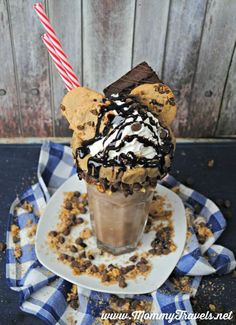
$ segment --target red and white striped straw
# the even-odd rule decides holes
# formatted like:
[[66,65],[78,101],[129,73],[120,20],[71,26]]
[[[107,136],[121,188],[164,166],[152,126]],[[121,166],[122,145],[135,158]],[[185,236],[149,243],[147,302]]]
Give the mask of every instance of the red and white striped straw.
[[47,34],[43,34],[42,37],[42,39],[44,43],[47,48],[50,55],[58,71],[66,86],[67,90],[70,90],[74,88],[74,86],[72,82],[69,78],[64,67],[61,62],[60,59],[57,54],[52,43],[51,42]]
[[73,87],[79,87],[80,85],[79,81],[73,70],[73,69],[69,62],[67,58],[67,56],[63,50],[60,42],[56,35],[56,34],[53,28],[50,23],[49,19],[46,14],[41,3],[36,3],[35,5],[34,3],[34,8],[39,17],[39,18],[47,33],[47,35],[54,48],[55,51],[65,69],[66,72],[73,85]]

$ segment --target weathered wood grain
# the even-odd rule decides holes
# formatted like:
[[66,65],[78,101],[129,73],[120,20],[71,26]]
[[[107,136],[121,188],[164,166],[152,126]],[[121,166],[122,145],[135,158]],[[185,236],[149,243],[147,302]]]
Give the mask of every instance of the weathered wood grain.
[[[82,55],[81,32],[81,0],[74,1],[66,0],[58,0],[56,1],[48,1],[49,15],[52,24],[56,31],[57,35],[61,42],[64,50],[69,57],[69,61],[81,82],[82,82]],[[67,136],[71,134],[71,132],[68,128],[68,123],[64,117],[62,117],[59,107],[61,100],[64,95],[65,88],[64,84],[55,67],[54,64],[51,64],[52,95],[53,114],[55,121],[55,136]]]
[[12,137],[20,135],[20,122],[19,109],[17,97],[16,82],[14,74],[14,68],[12,52],[12,48],[10,34],[10,26],[8,16],[7,8],[7,4],[6,0],[0,0],[0,42],[1,46],[0,51],[0,113],[0,137]]
[[84,84],[96,90],[101,91],[106,86],[117,79],[129,70],[131,66],[134,15],[135,1],[133,0],[124,0],[120,1],[114,0],[85,0],[83,3],[83,62]]
[[52,119],[50,103],[50,86],[49,79],[48,56],[40,37],[43,31],[43,29],[33,9],[34,0],[17,1],[9,0],[9,5],[11,18],[12,32],[16,62],[16,66],[19,83],[19,92],[22,121],[22,134],[25,136],[48,136],[52,135]]
[[236,1],[232,0],[216,1],[218,0],[209,0],[208,5],[199,57],[194,83],[187,126],[188,136],[200,137],[213,137],[217,121],[227,73],[235,41],[236,18],[235,20],[236,5]]
[[177,117],[173,124],[174,131],[177,136],[186,136],[186,126],[188,123],[188,116],[191,109],[190,104],[190,97],[194,73],[196,66],[201,40],[201,35],[204,19],[207,0],[183,0],[181,1],[175,0],[171,2],[169,15],[168,30],[166,42],[166,53],[164,63],[163,79],[175,91],[178,110]]
[[[175,91],[178,108],[177,118],[173,126],[175,134],[182,137],[236,136],[236,97],[234,89],[236,82],[236,56],[234,46],[236,39],[236,0],[230,0],[79,0],[75,1],[65,0],[50,1],[44,0],[52,22],[73,67],[84,85],[100,91],[141,61],[146,60]],[[11,0],[0,0],[0,137],[17,137],[22,135],[26,137],[67,136],[71,135],[66,120],[61,116],[59,105],[64,93],[64,85],[49,58],[40,36],[44,31],[33,9],[34,0],[15,1]]]
[[236,85],[236,45],[232,54],[232,61],[230,66],[227,80],[223,97],[221,109],[219,118],[216,131],[216,136],[226,136],[234,134],[236,134],[236,93],[235,89]]
[[138,0],[136,5],[135,28],[134,33],[133,56],[133,66],[145,61],[157,72],[159,77],[162,78],[162,68],[164,55],[165,43],[166,31],[167,27],[169,6],[169,0],[150,0],[148,1]]

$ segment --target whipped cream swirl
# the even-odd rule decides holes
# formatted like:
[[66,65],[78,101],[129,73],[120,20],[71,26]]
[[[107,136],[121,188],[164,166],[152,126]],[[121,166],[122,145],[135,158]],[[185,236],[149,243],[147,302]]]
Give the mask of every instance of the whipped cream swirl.
[[134,98],[126,98],[125,100],[116,95],[110,100],[110,104],[102,107],[98,116],[95,135],[94,138],[83,142],[83,146],[77,150],[80,159],[84,158],[89,153],[91,157],[88,160],[88,171],[92,176],[99,177],[99,167],[118,166],[123,170],[139,166],[142,167],[154,167],[159,168],[161,173],[166,172],[162,169],[165,165],[164,157],[168,154],[172,157],[173,151],[173,145],[169,129],[161,125],[158,119],[146,106],[142,105]]

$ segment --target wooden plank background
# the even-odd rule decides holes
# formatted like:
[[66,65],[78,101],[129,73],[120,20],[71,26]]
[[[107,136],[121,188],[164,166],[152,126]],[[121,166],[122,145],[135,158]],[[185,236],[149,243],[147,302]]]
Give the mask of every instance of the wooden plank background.
[[[173,125],[176,136],[185,137],[236,137],[236,49],[236,0],[55,0],[44,0],[42,2],[78,76],[82,84],[100,91],[106,86],[140,62],[145,60],[156,70],[161,78],[174,90],[178,106],[178,115]],[[0,0],[0,93],[0,137],[61,137],[70,135],[65,119],[61,115],[59,109],[60,102],[65,92],[65,88],[41,41],[43,30],[33,9],[34,0]]]

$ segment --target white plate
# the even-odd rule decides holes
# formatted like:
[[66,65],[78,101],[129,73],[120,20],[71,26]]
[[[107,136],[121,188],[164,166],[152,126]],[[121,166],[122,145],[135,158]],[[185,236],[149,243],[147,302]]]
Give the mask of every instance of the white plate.
[[[186,220],[184,207],[182,201],[175,193],[163,186],[157,184],[157,191],[159,195],[165,197],[165,202],[171,205],[173,213],[173,219],[174,235],[173,240],[177,247],[176,251],[167,255],[155,256],[151,258],[152,269],[146,278],[139,276],[137,279],[127,280],[127,288],[120,288],[117,284],[105,285],[97,278],[85,275],[73,275],[71,268],[57,259],[57,255],[48,247],[47,240],[47,235],[51,230],[55,230],[59,219],[59,211],[64,199],[63,194],[65,192],[75,191],[86,192],[86,186],[84,182],[79,180],[76,174],[67,180],[55,193],[49,201],[43,215],[41,217],[38,224],[35,245],[37,258],[46,268],[61,277],[77,285],[88,289],[115,294],[142,294],[154,291],[160,287],[167,279],[173,270],[182,254],[184,248],[186,237]],[[134,252],[114,257],[109,254],[99,257],[101,262],[116,264],[121,264],[134,254]],[[142,244],[137,250],[138,254],[150,249],[150,243],[154,236],[154,231],[144,235],[142,239]],[[95,248],[96,244],[93,236],[88,242],[89,248]],[[72,229],[71,235],[76,238],[78,234],[76,229]],[[82,216],[89,221],[89,214]]]

